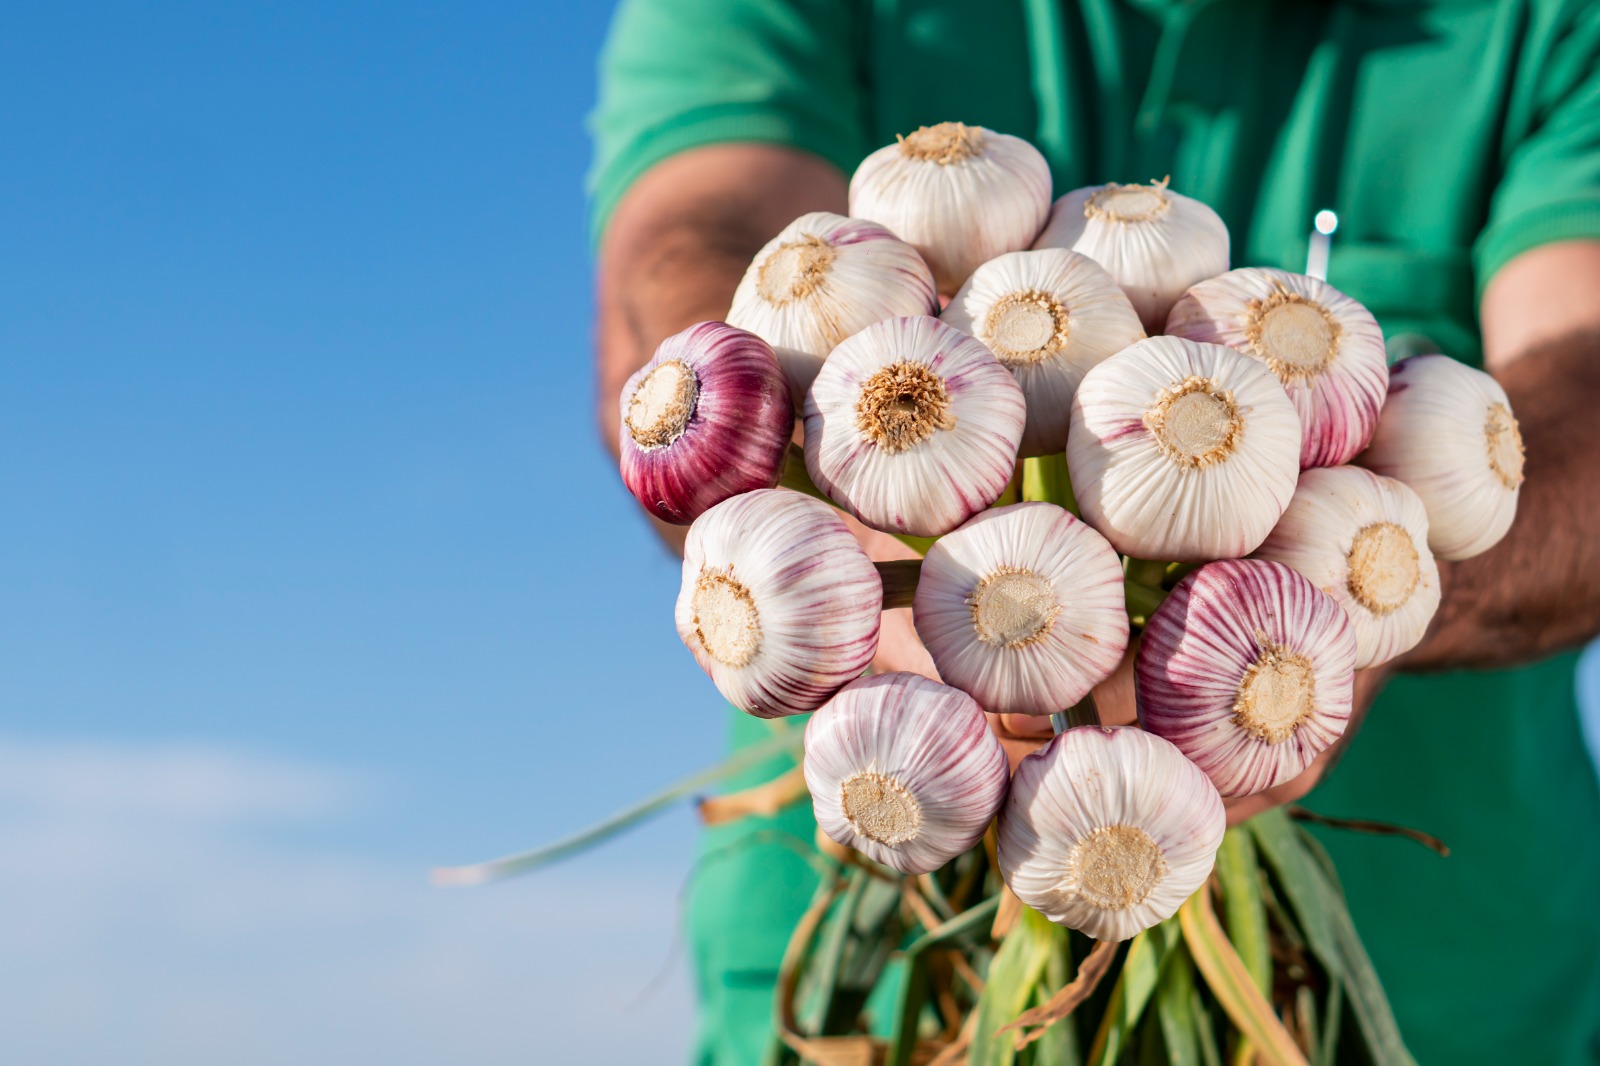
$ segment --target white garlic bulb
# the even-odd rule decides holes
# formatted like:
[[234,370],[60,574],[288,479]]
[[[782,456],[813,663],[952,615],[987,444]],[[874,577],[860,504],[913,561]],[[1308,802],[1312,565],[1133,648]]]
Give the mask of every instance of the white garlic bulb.
[[1003,802],[1008,786],[1007,758],[980,708],[966,693],[913,673],[888,673],[852,681],[808,721],[805,733],[804,773],[819,827],[834,841],[909,875],[933,871],[977,843]]
[[733,497],[705,511],[690,527],[685,545],[682,584],[675,615],[677,632],[724,696],[742,710],[764,719],[814,710],[868,666],[877,648],[883,593],[878,571],[838,514],[824,502],[790,490],[763,489]]
[[977,340],[931,317],[906,317],[879,322],[850,337],[831,353],[805,399],[805,464],[814,484],[834,502],[877,530],[921,536],[941,536],[998,499],[1010,480],[1025,419],[1025,400],[1011,373]]
[[1405,483],[1419,495],[1427,512],[1429,546],[1437,558],[1455,561],[1476,556],[1501,541],[1513,522],[1523,477],[1524,453],[1520,431],[1503,388],[1491,376],[1443,355],[1413,355],[1391,367],[1388,397],[1370,446],[1356,461],[1362,466]]
[[797,409],[827,354],[844,339],[873,323],[889,317],[937,314],[938,300],[932,272],[915,249],[876,223],[817,211],[796,219],[760,250],[737,287],[727,322],[755,334],[771,345],[788,378]]
[[1354,466],[1304,470],[1291,502],[1276,527],[1253,556],[1289,565],[1340,604],[1351,618],[1356,636],[1358,669],[1379,665],[1411,649],[1421,640],[1439,604],[1441,591],[1437,566],[1428,545],[1428,522],[1421,498],[1403,483]]
[[1227,560],[1209,564],[1186,576],[1152,615],[1142,635],[1135,666],[1137,708],[1142,728],[1172,742],[1227,796],[1248,796],[1293,778],[1342,735],[1351,714],[1356,643],[1352,623],[1340,606],[1298,572],[1280,563],[1257,560]]
[[1115,281],[1093,260],[1061,248],[1003,254],[977,268],[942,313],[941,320],[979,339],[1015,375],[1027,401],[1027,421],[1019,452],[1025,458],[1062,452],[1065,447],[1072,395],[1083,375],[1091,367],[1146,336],[1135,310]]
[[1105,539],[1061,507],[1041,502],[1026,502],[984,511],[933,544],[923,563],[914,601],[914,623],[943,679],[969,693],[992,713],[1051,714],[1070,707],[1114,672],[1128,644],[1129,624],[1125,609],[1121,560]]
[[1376,426],[1388,384],[1386,345],[1379,325],[1365,307],[1319,279],[1268,268],[1241,268],[1197,283],[1176,303],[1167,319],[1164,333],[1204,342],[1224,344],[1259,359],[1276,374],[1294,402],[1302,424],[1301,467],[1329,467],[1348,462],[1365,447]]
[[1090,257],[1106,269],[1128,295],[1148,334],[1161,333],[1171,307],[1191,285],[1229,270],[1229,237],[1225,224],[1208,205],[1170,190],[1164,181],[1141,185],[1110,184],[1077,189],[1059,198],[1052,207],[1045,227],[1033,244],[1034,248],[1064,247]]
[[1208,778],[1168,741],[1133,727],[1108,729],[1086,726],[1066,730],[1019,764],[998,823],[998,861],[1006,882],[1021,901],[1057,923],[1104,941],[1124,941],[1170,917],[1210,876],[1227,821],[1221,797]]
[[1256,548],[1279,519],[1293,492],[1298,474],[1301,434],[1298,416],[1280,383],[1262,364],[1227,347],[1170,337],[1153,337],[1136,344],[1089,370],[1075,393],[1065,456],[1083,517],[1124,554],[1148,559],[1199,561],[1243,556]]
[[919,129],[868,155],[853,174],[849,189],[850,216],[876,221],[916,247],[931,267],[941,292],[953,293],[979,265],[1003,253],[1027,248],[1042,228],[1050,205],[1051,179],[1048,165],[1037,149],[1023,139],[976,126],[947,122]]

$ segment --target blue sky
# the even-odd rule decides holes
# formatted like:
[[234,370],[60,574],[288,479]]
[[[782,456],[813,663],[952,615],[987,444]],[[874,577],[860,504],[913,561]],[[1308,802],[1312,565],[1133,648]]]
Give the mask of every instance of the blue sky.
[[571,865],[514,883],[471,891],[428,888],[428,866],[484,858],[558,836],[712,760],[724,728],[718,700],[671,630],[677,570],[646,534],[591,429],[589,265],[582,226],[583,131],[604,4],[37,4],[0,15],[0,397],[0,930],[0,1047],[28,1063],[547,1062],[670,1061],[689,1038],[689,996],[671,930],[694,826],[682,811]]

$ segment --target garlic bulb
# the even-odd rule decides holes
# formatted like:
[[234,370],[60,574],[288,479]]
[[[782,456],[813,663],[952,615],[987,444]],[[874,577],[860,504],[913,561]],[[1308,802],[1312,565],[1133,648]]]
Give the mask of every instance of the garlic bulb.
[[1386,348],[1381,328],[1366,308],[1319,279],[1267,268],[1240,268],[1195,284],[1175,305],[1167,319],[1164,333],[1197,341],[1225,344],[1264,362],[1281,380],[1301,419],[1303,436],[1300,463],[1303,468],[1335,466],[1347,462],[1365,447],[1377,423],[1388,383]]
[[777,485],[793,430],[794,414],[784,376],[769,346],[757,336],[723,323],[702,322],[664,340],[649,361],[629,378],[621,393],[620,455],[622,476],[630,491],[654,516],[677,525],[692,522],[709,507],[738,494]]
[[1151,617],[1143,633],[1134,667],[1139,721],[1145,729],[1172,742],[1209,777],[1224,796],[1249,796],[1295,777],[1343,733],[1351,713],[1356,646],[1353,624],[1338,603],[1289,566],[1261,560],[1228,560],[1209,564],[1186,576]]
[[849,214],[879,223],[916,248],[931,266],[941,292],[953,293],[979,265],[1003,253],[1027,248],[1043,226],[1051,201],[1051,176],[1045,158],[1028,141],[981,127],[947,122],[919,129],[868,155],[853,174],[849,189]]
[[844,339],[873,323],[889,317],[937,314],[938,299],[931,271],[915,249],[876,223],[825,212],[814,212],[793,221],[757,254],[734,294],[728,323],[758,335],[771,345],[790,382],[793,399],[797,409],[827,354]]
[[912,673],[887,673],[852,681],[808,721],[805,733],[804,773],[819,826],[829,838],[906,874],[932,872],[979,841],[1004,800],[1008,784],[1007,757],[978,705],[964,692]]
[[1094,530],[1057,505],[1029,501],[984,511],[933,544],[924,559],[914,601],[914,623],[942,678],[969,693],[992,713],[1050,714],[1070,707],[1114,672],[1128,643],[1129,625],[1125,610],[1121,561],[1109,544]]
[[1025,400],[1013,377],[979,341],[931,317],[907,317],[880,321],[849,338],[830,354],[807,396],[805,407],[805,464],[814,484],[837,504],[875,529],[933,537],[949,531],[997,499],[1011,478],[1025,418]]
[[1391,369],[1388,398],[1368,450],[1357,459],[1359,465],[1405,483],[1419,495],[1427,512],[1429,546],[1437,558],[1460,561],[1486,551],[1504,536],[1513,522],[1523,477],[1524,451],[1519,428],[1503,388],[1489,375],[1442,355],[1417,355],[1401,361]]
[[1104,941],[1124,941],[1172,916],[1211,873],[1226,825],[1222,799],[1208,778],[1171,743],[1138,729],[1085,726],[1067,730],[1019,763],[998,822],[998,861],[1006,883],[1023,902],[1057,923]]
[[1191,285],[1229,270],[1229,235],[1220,217],[1204,203],[1171,191],[1164,181],[1141,185],[1110,184],[1077,189],[1059,198],[1051,209],[1047,223],[1033,244],[1033,248],[1067,248],[1089,257],[1105,268],[1129,297],[1148,333],[1161,333],[1171,307]]
[[962,286],[941,316],[944,322],[976,337],[1014,374],[1027,400],[1027,420],[1020,448],[1023,458],[1059,453],[1065,448],[1072,395],[1087,369],[1146,336],[1131,303],[1103,268],[1088,258],[1060,248],[1004,254],[980,266]]
[[675,618],[678,633],[727,700],[756,717],[769,718],[812,711],[868,666],[877,648],[883,589],[878,572],[838,514],[824,502],[788,490],[756,490],[730,499],[708,510],[689,528]]
[[1428,543],[1428,522],[1421,498],[1403,483],[1353,466],[1305,470],[1286,512],[1253,557],[1289,564],[1342,606],[1353,623],[1356,639],[1356,669],[1379,665],[1414,647],[1422,638],[1440,602],[1439,573]]
[[1227,347],[1170,337],[1153,337],[1137,343],[1088,371],[1073,399],[1066,457],[1083,517],[1124,554],[1149,559],[1201,561],[1242,556],[1258,547],[1291,499],[1299,470],[1300,424],[1293,407],[1279,382],[1263,365]]

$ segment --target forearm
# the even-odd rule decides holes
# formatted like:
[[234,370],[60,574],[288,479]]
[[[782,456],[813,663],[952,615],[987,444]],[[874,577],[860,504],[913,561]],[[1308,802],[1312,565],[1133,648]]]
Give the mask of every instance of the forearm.
[[1600,332],[1584,332],[1538,345],[1497,372],[1519,422],[1527,454],[1516,522],[1501,543],[1474,559],[1441,566],[1445,596],[1426,640],[1404,662],[1405,669],[1491,668],[1512,665],[1579,645],[1600,632]]

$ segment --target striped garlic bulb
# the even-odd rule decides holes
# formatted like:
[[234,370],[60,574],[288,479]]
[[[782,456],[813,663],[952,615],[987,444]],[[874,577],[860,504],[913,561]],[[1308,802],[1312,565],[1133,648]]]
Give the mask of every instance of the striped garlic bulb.
[[1007,758],[979,706],[964,692],[912,673],[888,673],[852,681],[806,723],[804,771],[819,828],[835,841],[906,874],[931,872],[978,843],[1004,800],[1008,784]]
[[1066,458],[1083,517],[1121,553],[1145,559],[1200,561],[1244,556],[1256,548],[1279,519],[1293,492],[1299,470],[1300,424],[1291,402],[1275,377],[1259,363],[1227,347],[1171,337],[1153,337],[1137,343],[1088,371],[1073,399]]
[[1227,821],[1221,797],[1206,776],[1168,741],[1139,729],[1084,726],[1067,730],[1018,764],[998,825],[998,860],[1004,879],[1021,901],[1057,923],[1104,941],[1123,941],[1171,917],[1211,874]]
[[922,536],[942,535],[997,500],[1011,478],[1025,419],[1025,400],[1014,378],[979,341],[931,317],[908,317],[881,321],[852,336],[831,353],[808,394],[805,407],[805,460],[812,482],[834,502],[876,530]]
[[1047,224],[1034,243],[1033,248],[1066,248],[1087,256],[1103,266],[1127,294],[1148,333],[1160,333],[1172,306],[1191,285],[1229,269],[1229,235],[1221,218],[1206,204],[1171,191],[1164,181],[1141,185],[1110,184],[1076,189],[1059,198],[1052,207]]
[[853,175],[849,187],[850,215],[878,222],[915,247],[931,266],[940,292],[954,293],[979,265],[1003,253],[1027,248],[1043,226],[1050,205],[1051,177],[1045,158],[1026,140],[977,126],[946,122],[921,128],[866,156]]
[[774,489],[745,493],[709,509],[690,528],[684,550],[683,579],[675,613],[677,632],[722,693],[732,704],[757,717],[770,718],[813,711],[869,665],[877,646],[883,594],[880,574],[837,513],[824,502],[796,492]]
[[1261,560],[1228,560],[1211,563],[1184,577],[1147,622],[1134,665],[1139,720],[1144,729],[1171,742],[1210,778],[1225,797],[1249,796],[1295,777],[1343,734],[1351,713],[1356,652],[1355,630],[1341,606],[1288,565]]
[[956,294],[941,316],[943,321],[979,339],[1014,374],[1027,400],[1027,420],[1020,448],[1023,458],[1062,452],[1065,447],[1073,392],[1089,368],[1146,336],[1133,307],[1112,278],[1094,261],[1063,248],[1004,254],[980,266]]
[[656,517],[675,524],[689,524],[711,506],[738,494],[777,485],[795,422],[782,372],[769,346],[757,336],[723,323],[704,321],[664,340],[649,361],[629,379],[621,393],[620,453],[622,478],[635,497]]
[[728,317],[729,323],[764,338],[771,345],[790,382],[794,405],[798,408],[828,353],[847,337],[880,320],[900,316],[937,314],[938,300],[932,273],[915,249],[876,223],[817,211],[797,218],[760,250],[738,286]]
[[1335,466],[1349,461],[1366,446],[1376,426],[1388,383],[1385,341],[1377,322],[1365,307],[1319,279],[1268,268],[1240,268],[1197,283],[1174,305],[1163,332],[1197,341],[1224,344],[1264,362],[1282,382],[1301,419],[1303,435],[1300,462],[1303,468]]
[[989,712],[1044,715],[1067,709],[1115,671],[1129,640],[1121,561],[1109,544],[1086,524],[1053,503],[1028,502],[986,510],[932,544],[923,563],[914,601],[914,623],[943,679],[969,692]]
[[1441,354],[1408,357],[1391,368],[1388,398],[1369,448],[1356,460],[1359,465],[1405,483],[1420,496],[1428,516],[1429,546],[1436,557],[1452,561],[1470,558],[1491,548],[1505,536],[1515,517],[1524,464],[1523,440],[1504,389],[1490,376]]
[[1411,649],[1422,639],[1439,604],[1441,591],[1437,566],[1427,545],[1428,523],[1422,500],[1404,483],[1355,467],[1304,470],[1288,509],[1253,557],[1288,564],[1341,605],[1353,623],[1357,644],[1356,669],[1380,665]]

